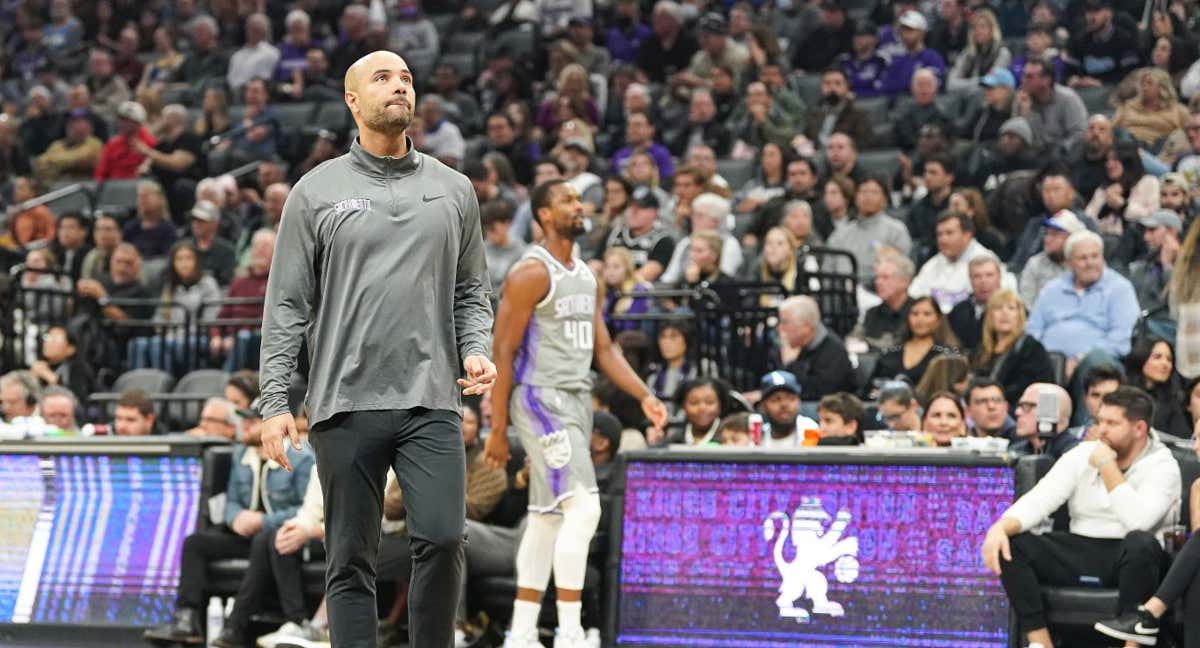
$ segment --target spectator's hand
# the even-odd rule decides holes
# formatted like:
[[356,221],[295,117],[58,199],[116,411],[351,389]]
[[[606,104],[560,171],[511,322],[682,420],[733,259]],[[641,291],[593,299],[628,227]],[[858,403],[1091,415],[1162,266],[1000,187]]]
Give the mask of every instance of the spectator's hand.
[[1172,269],[1179,253],[1180,243],[1176,237],[1172,236],[1164,236],[1160,251],[1160,261],[1165,269]]
[[1025,90],[1019,90],[1016,94],[1016,116],[1023,116],[1029,113],[1032,108],[1032,98]]
[[1117,183],[1113,183],[1104,188],[1105,196],[1105,201],[1108,207],[1112,209],[1120,209],[1125,205],[1124,190],[1121,184]]
[[756,194],[751,194],[744,198],[738,204],[735,209],[738,213],[743,213],[752,211],[760,207],[763,203],[760,196]]
[[1065,364],[1065,377],[1068,381],[1073,376],[1080,362],[1080,357],[1076,356],[1073,356],[1068,358]]
[[668,414],[666,407],[659,399],[652,394],[643,398],[641,402],[642,411],[651,422],[654,428],[659,429],[664,428],[667,422]]
[[514,475],[513,484],[513,490],[524,490],[528,488],[529,482],[529,475],[530,469],[527,458],[526,465]]
[[760,124],[766,121],[769,113],[769,106],[762,102],[755,101],[747,104],[748,109],[753,121]]
[[130,145],[139,155],[147,156],[152,149],[146,142],[139,138],[130,138]]
[[505,468],[511,456],[509,443],[506,427],[493,427],[486,440],[483,453],[485,462],[487,466],[494,469],[499,468]]
[[696,284],[700,279],[700,269],[695,263],[689,262],[685,271],[685,279],[688,284]]
[[1089,457],[1089,464],[1093,467],[1099,469],[1103,464],[1116,459],[1117,455],[1115,450],[1102,440],[1100,440]]
[[816,148],[813,142],[806,136],[802,134],[796,134],[791,141],[791,146],[797,154],[803,157],[812,157],[815,153]]
[[662,443],[666,436],[665,429],[656,427],[648,427],[644,432],[647,445],[653,447]]
[[297,450],[301,450],[300,437],[292,414],[285,412],[265,420],[262,425],[261,446],[263,458],[276,461],[287,470],[291,472],[292,468],[284,446],[284,436],[289,437],[293,447]]
[[463,362],[463,366],[467,376],[465,379],[458,379],[457,384],[463,388],[463,395],[469,395],[484,394],[490,390],[493,385],[497,375],[496,367],[490,359],[480,355],[473,355],[465,358]]
[[1084,437],[1083,441],[1098,441],[1100,437],[1099,434],[1099,427],[1093,424],[1087,427]]
[[82,297],[87,297],[95,299],[100,299],[107,296],[107,292],[101,283],[93,279],[80,279],[76,285],[77,293]]
[[257,190],[253,188],[246,188],[241,191],[243,202],[256,205],[261,205],[263,201],[261,196]]
[[244,510],[239,513],[235,517],[231,525],[231,529],[240,536],[247,537],[252,536],[263,528],[263,523],[264,513],[256,511]]
[[304,527],[294,520],[290,519],[284,522],[284,523],[276,534],[275,543],[275,548],[280,555],[288,555],[300,550],[309,539],[309,535]]
[[139,165],[136,173],[140,176],[149,175],[152,163],[150,159],[146,157]]
[[31,365],[30,372],[42,382],[50,385],[54,385],[58,383],[58,379],[53,370],[45,360],[38,360]]
[[913,167],[912,160],[905,154],[901,153],[898,157],[898,161],[900,166],[900,171],[903,179],[906,184],[910,184],[913,180]]
[[996,575],[1001,575],[1001,556],[1005,560],[1011,562],[1012,558],[1009,536],[998,523],[991,526],[985,537],[981,551],[985,566]]
[[249,141],[255,143],[261,142],[267,139],[270,133],[270,129],[265,125],[260,124],[252,127],[246,132],[246,136]]

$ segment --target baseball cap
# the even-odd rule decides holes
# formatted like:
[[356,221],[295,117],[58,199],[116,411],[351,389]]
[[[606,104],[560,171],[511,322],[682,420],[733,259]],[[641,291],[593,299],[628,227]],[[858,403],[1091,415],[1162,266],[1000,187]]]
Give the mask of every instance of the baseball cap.
[[658,198],[650,188],[646,187],[638,187],[633,194],[633,204],[639,207],[650,208],[659,208],[660,206]]
[[610,451],[616,453],[619,448],[622,432],[621,422],[612,414],[606,411],[598,410],[593,413],[593,430],[599,433],[610,442]]
[[1182,229],[1182,221],[1176,212],[1165,209],[1159,209],[1152,212],[1143,222],[1144,227],[1148,229],[1154,229],[1162,227],[1167,227],[1179,233]]
[[760,389],[762,399],[766,399],[771,394],[781,389],[785,389],[793,393],[798,396],[801,394],[801,388],[796,377],[793,373],[787,371],[777,370],[766,374],[762,379]]
[[577,25],[584,26],[592,26],[592,20],[589,16],[575,15],[570,18],[568,22],[568,26],[573,26]]
[[190,213],[191,218],[207,222],[214,222],[219,220],[220,215],[219,208],[212,202],[208,200],[201,200],[196,202]]
[[581,138],[573,137],[564,141],[562,145],[562,149],[574,149],[584,153],[590,156],[593,152],[591,148],[586,141]]
[[908,10],[902,14],[898,22],[900,26],[923,31],[928,31],[928,23],[926,19],[920,12],[913,10]]
[[1012,89],[1016,87],[1016,82],[1014,76],[1008,69],[1002,68],[996,68],[980,79],[980,86],[985,88],[1000,87],[1006,87]]
[[117,117],[141,124],[146,121],[147,117],[145,108],[135,101],[126,101],[121,103],[117,111]]
[[1042,223],[1044,227],[1071,234],[1081,231],[1086,228],[1076,215],[1071,210],[1063,209],[1054,214],[1051,218],[1044,219]]
[[704,32],[718,34],[723,34],[727,33],[727,23],[724,17],[720,13],[714,12],[710,12],[701,17],[698,23],[698,28],[700,32]]

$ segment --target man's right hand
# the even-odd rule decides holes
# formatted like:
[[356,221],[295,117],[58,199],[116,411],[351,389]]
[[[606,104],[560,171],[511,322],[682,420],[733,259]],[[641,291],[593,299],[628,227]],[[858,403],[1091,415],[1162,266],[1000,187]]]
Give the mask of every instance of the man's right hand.
[[1001,555],[1007,562],[1012,560],[1009,536],[997,522],[988,530],[983,543],[981,552],[985,566],[995,574],[1000,576],[1001,570]]
[[236,515],[230,526],[233,531],[237,534],[244,537],[251,537],[263,528],[263,512],[244,510]]
[[291,472],[292,468],[284,446],[284,436],[290,437],[293,448],[301,450],[300,437],[293,416],[289,413],[282,413],[265,420],[263,424],[261,439],[261,452],[264,458],[274,460],[286,469]]
[[494,469],[498,468],[502,469],[506,467],[511,456],[509,446],[506,427],[493,427],[485,443],[484,452],[485,461],[488,466]]
[[278,553],[282,555],[288,555],[294,553],[300,549],[309,539],[308,534],[304,528],[298,523],[293,520],[289,520],[284,523],[276,534],[275,547]]

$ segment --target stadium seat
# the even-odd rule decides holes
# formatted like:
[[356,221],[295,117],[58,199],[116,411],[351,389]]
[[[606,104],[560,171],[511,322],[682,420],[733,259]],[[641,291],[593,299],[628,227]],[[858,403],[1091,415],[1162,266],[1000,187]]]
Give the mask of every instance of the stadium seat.
[[1076,91],[1082,100],[1089,115],[1100,113],[1112,113],[1112,108],[1108,102],[1111,93],[1113,88],[1106,86],[1101,87],[1087,88],[1078,88]]
[[53,188],[52,192],[75,186],[77,190],[67,192],[44,204],[57,216],[70,212],[78,212],[88,216],[92,213],[94,206],[94,197],[95,183],[88,181],[80,182],[67,182]]
[[194,426],[199,422],[204,401],[211,397],[221,396],[225,385],[229,377],[227,372],[217,369],[196,369],[183,376],[175,385],[172,394],[180,396],[194,396],[194,400],[178,403],[172,409],[173,429],[188,429]]
[[[1055,587],[1043,586],[1042,593],[1047,618],[1052,627],[1065,627],[1088,631],[1097,620],[1116,616],[1118,609],[1118,593],[1117,589],[1077,587]],[[1015,496],[1019,498],[1030,490],[1049,470],[1053,464],[1051,459],[1043,455],[1032,455],[1019,458],[1014,465]],[[1181,471],[1182,482],[1185,487],[1182,491],[1180,523],[1186,526],[1189,522],[1188,500],[1189,492],[1187,486],[1200,477],[1200,462],[1193,451],[1185,444],[1180,444],[1172,449]],[[1053,515],[1054,530],[1066,530],[1070,527],[1066,505]],[[1176,611],[1173,630],[1177,636],[1181,636],[1183,618],[1181,605],[1171,605]],[[1016,648],[1021,645],[1018,632],[1010,632],[1010,646]],[[1015,622],[1009,625],[1015,627]]]
[[441,13],[437,14],[431,14],[427,16],[434,25],[438,34],[444,36],[452,34],[455,23],[458,16],[454,13]]
[[863,170],[869,174],[883,177],[888,183],[900,169],[899,157],[902,152],[898,149],[884,149],[859,152],[858,157],[858,163]]
[[300,129],[311,124],[318,105],[311,102],[300,102],[298,103],[284,103],[274,104],[272,108],[281,126],[286,130]]
[[717,160],[717,173],[723,177],[728,182],[730,187],[733,191],[737,191],[748,181],[754,177],[754,159],[732,159],[726,158]]
[[1050,360],[1056,384],[1062,385],[1066,386],[1066,363],[1067,359],[1065,355],[1059,352],[1048,352],[1048,356]]
[[495,38],[490,40],[483,55],[491,56],[503,51],[508,52],[514,59],[521,60],[531,57],[535,53],[537,42],[537,35],[532,25],[524,24],[503,32]]
[[98,185],[95,203],[95,208],[102,211],[106,209],[130,211],[136,207],[137,186],[139,179],[113,179],[103,181]]
[[326,102],[319,105],[314,116],[314,125],[318,128],[323,128],[341,133],[347,128],[350,122],[350,114],[346,105],[342,102]]
[[793,82],[795,91],[806,104],[811,107],[815,105],[820,99],[820,74],[807,74],[797,78]]
[[439,63],[452,65],[457,69],[461,77],[466,78],[470,78],[474,77],[477,71],[476,62],[476,55],[472,53],[447,52],[442,54]]
[[119,376],[113,384],[112,391],[119,393],[132,389],[141,389],[149,394],[164,393],[170,393],[176,381],[172,375],[159,369],[143,368],[128,371]]
[[867,383],[873,373],[880,356],[879,352],[870,351],[857,354],[857,363],[855,369],[856,381],[860,391],[867,387]]
[[477,54],[480,47],[487,37],[487,33],[475,31],[476,32],[459,32],[451,35],[447,42],[442,48],[443,54],[454,53],[469,53],[473,55]]

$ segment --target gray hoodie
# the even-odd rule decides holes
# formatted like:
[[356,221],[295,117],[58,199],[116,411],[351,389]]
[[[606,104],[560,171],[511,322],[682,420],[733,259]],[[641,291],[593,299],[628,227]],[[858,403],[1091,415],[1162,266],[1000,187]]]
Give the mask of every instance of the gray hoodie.
[[456,410],[461,406],[455,379],[461,375],[461,359],[469,355],[488,355],[492,313],[477,199],[468,179],[435,159],[412,149],[402,158],[373,156],[355,141],[347,154],[321,164],[296,183],[285,204],[268,283],[262,333],[260,409],[265,419],[288,411],[287,391],[302,339],[306,335],[311,365],[306,401],[312,426],[340,412],[421,407]]

